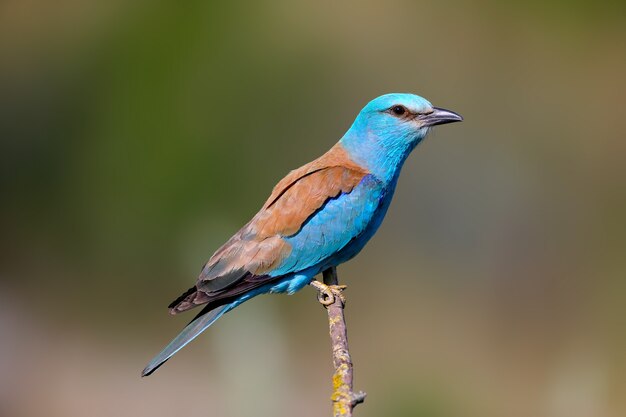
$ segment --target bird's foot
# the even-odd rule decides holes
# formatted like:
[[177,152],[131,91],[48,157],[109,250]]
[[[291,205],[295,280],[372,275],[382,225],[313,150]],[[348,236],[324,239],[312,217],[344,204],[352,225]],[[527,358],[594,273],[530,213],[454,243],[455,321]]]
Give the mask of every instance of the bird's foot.
[[323,306],[328,306],[334,303],[337,297],[340,299],[343,304],[345,304],[346,299],[342,292],[348,287],[345,285],[328,285],[316,280],[314,280],[309,284],[318,290],[318,300]]

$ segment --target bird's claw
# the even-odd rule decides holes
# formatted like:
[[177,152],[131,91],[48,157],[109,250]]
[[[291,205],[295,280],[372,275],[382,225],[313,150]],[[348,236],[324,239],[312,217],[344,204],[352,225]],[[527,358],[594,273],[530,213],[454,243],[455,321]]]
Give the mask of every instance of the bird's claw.
[[326,307],[332,305],[335,301],[337,297],[345,304],[346,299],[342,292],[348,287],[345,285],[328,285],[316,280],[314,280],[309,284],[318,290],[318,301]]

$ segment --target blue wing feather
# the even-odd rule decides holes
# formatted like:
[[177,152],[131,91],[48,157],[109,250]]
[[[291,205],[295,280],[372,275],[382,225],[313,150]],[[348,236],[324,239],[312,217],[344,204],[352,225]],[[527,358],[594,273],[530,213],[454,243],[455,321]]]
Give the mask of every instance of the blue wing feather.
[[[291,247],[291,253],[278,267],[271,271],[270,276],[280,276],[309,269],[317,265],[326,265],[352,243],[357,244],[354,248],[355,253],[350,255],[348,259],[358,252],[376,230],[385,212],[388,205],[384,184],[371,175],[367,175],[350,193],[343,193],[335,198],[330,199],[313,215],[309,218],[295,235],[285,238]],[[341,259],[339,263],[347,259]]]

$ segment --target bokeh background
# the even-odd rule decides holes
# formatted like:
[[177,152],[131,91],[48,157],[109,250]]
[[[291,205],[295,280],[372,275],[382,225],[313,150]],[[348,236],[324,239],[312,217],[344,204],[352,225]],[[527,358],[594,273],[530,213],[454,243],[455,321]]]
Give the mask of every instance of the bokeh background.
[[341,280],[349,285],[347,315],[357,388],[369,392],[366,403],[355,410],[359,416],[488,417],[614,417],[626,415],[626,5],[623,1],[336,1],[171,1],[3,0],[0,7],[0,415],[9,417],[138,416],[330,416],[331,364],[326,315],[309,287],[294,296],[262,296],[229,314],[150,378],[138,377],[144,365],[190,318],[168,316],[165,306],[191,284],[210,254],[256,212],[274,185],[288,171],[320,155],[339,139],[365,102],[385,92],[414,92],[463,115],[466,122],[437,128],[408,160],[386,221],[364,252],[339,270]]

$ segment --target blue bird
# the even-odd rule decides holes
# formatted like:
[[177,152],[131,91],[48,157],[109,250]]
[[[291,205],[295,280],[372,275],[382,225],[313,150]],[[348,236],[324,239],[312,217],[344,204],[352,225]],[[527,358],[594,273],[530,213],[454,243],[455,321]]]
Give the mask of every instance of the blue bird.
[[[464,120],[457,113],[432,106],[430,102],[419,96],[410,94],[387,94],[374,99],[363,108],[348,131],[331,149],[319,158],[291,172],[275,186],[270,196],[258,213],[220,248],[216,251],[203,268],[195,285],[169,305],[170,313],[176,314],[204,304],[203,310],[143,369],[142,376],[149,375],[223,315],[244,302],[260,294],[271,293],[294,293],[313,281],[315,276],[354,257],[377,231],[391,202],[401,169],[407,157],[433,126]],[[316,286],[324,286],[316,281]]]

